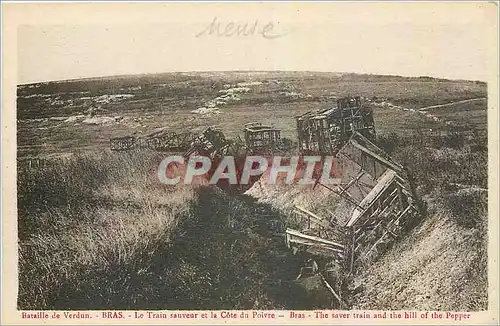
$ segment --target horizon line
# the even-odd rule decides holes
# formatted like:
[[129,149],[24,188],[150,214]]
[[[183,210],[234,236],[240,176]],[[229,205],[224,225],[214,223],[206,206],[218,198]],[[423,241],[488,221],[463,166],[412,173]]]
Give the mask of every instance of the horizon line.
[[341,74],[345,75],[349,74],[360,75],[385,76],[390,77],[417,78],[428,78],[451,81],[474,82],[478,82],[487,83],[487,81],[475,79],[470,79],[458,78],[458,79],[441,76],[431,75],[401,75],[385,73],[378,73],[338,71],[303,70],[254,70],[236,69],[234,70],[194,70],[172,71],[133,73],[128,73],[108,75],[93,76],[46,80],[33,81],[17,84],[17,86],[25,86],[46,83],[58,83],[67,82],[86,81],[113,78],[140,76],[152,75],[171,74],[196,73],[274,73],[305,73],[328,74]]

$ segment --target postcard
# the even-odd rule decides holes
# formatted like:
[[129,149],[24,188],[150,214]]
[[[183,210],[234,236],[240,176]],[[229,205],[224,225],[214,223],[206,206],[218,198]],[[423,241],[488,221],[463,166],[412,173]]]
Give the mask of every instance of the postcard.
[[373,2],[4,2],[2,5],[2,324],[186,324],[498,324],[498,2]]

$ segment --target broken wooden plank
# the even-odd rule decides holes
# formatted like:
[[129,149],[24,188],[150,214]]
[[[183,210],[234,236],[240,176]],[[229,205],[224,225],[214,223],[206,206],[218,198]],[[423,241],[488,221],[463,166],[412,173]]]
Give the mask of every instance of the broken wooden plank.
[[290,239],[290,242],[293,242],[297,240],[292,237],[296,237],[300,239],[310,240],[313,242],[319,243],[331,246],[337,250],[341,250],[342,251],[344,250],[344,246],[342,244],[331,241],[314,236],[307,235],[295,230],[291,229],[287,229],[286,231],[287,235],[287,239]]
[[311,247],[315,247],[328,250],[333,251],[340,253],[343,251],[330,245],[319,243],[314,241],[297,238],[295,239],[294,240],[293,238],[289,240],[289,244],[290,243],[305,245]]
[[340,308],[344,308],[345,307],[344,303],[341,298],[334,290],[322,274],[323,273],[318,273],[321,279],[327,288],[337,300],[339,302],[340,306]]
[[386,230],[370,248],[364,255],[364,256],[366,259],[369,255],[376,247],[387,234],[388,234],[389,230]]
[[341,197],[343,193],[344,193],[354,184],[366,173],[362,170],[356,177],[349,181],[346,186],[340,189],[342,189],[340,193],[339,194]]
[[354,205],[359,208],[363,208],[359,205],[361,204],[348,193],[347,192],[343,193],[342,192],[338,190],[327,186],[319,182],[319,179],[318,179],[316,184],[314,185],[318,184],[333,192],[341,197],[345,199]]
[[329,228],[330,224],[328,221],[324,220],[315,214],[304,208],[297,205],[295,205],[294,208],[295,208],[300,212],[312,218],[315,223],[320,225],[326,228]]

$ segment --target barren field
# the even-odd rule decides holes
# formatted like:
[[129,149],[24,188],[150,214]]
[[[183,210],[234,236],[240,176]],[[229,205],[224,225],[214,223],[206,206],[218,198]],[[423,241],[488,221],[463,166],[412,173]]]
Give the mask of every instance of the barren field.
[[109,138],[118,136],[145,135],[161,128],[174,131],[201,131],[207,126],[218,125],[228,137],[242,136],[243,124],[255,121],[271,124],[282,130],[282,136],[297,142],[295,115],[333,105],[338,97],[359,95],[373,108],[378,144],[397,161],[413,171],[418,192],[425,202],[426,213],[405,236],[374,263],[353,276],[359,292],[347,299],[352,307],[366,309],[487,310],[487,139],[485,134],[487,117],[487,86],[483,82],[443,80],[431,78],[302,72],[215,72],[126,76],[35,84],[18,86],[17,115],[18,169],[19,287],[18,308],[24,309],[307,309],[331,307],[332,298],[324,288],[295,280],[303,261],[285,247],[282,231],[298,222],[289,211],[294,202],[326,214],[335,200],[334,195],[318,190],[307,192],[291,189],[253,188],[244,195],[232,196],[214,187],[167,187],[154,180],[154,169],[166,154],[145,150],[118,153],[109,151]]

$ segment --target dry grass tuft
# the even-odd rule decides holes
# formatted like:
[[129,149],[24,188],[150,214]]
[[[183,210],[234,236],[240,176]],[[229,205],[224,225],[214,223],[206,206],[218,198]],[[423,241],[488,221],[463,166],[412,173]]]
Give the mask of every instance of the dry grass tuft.
[[[19,254],[19,307],[25,309],[73,308],[92,306],[99,307],[99,301],[95,303],[86,302],[87,297],[99,295],[102,304],[119,304],[123,300],[134,302],[140,299],[133,295],[129,298],[125,295],[126,289],[119,289],[134,275],[140,275],[148,270],[151,259],[167,246],[180,218],[188,213],[194,198],[194,190],[184,187],[166,189],[152,182],[151,168],[158,154],[149,153],[135,154],[117,154],[103,153],[99,155],[77,155],[61,161],[55,161],[39,169],[33,169],[20,165],[18,174]],[[113,291],[121,297],[113,297]]]

